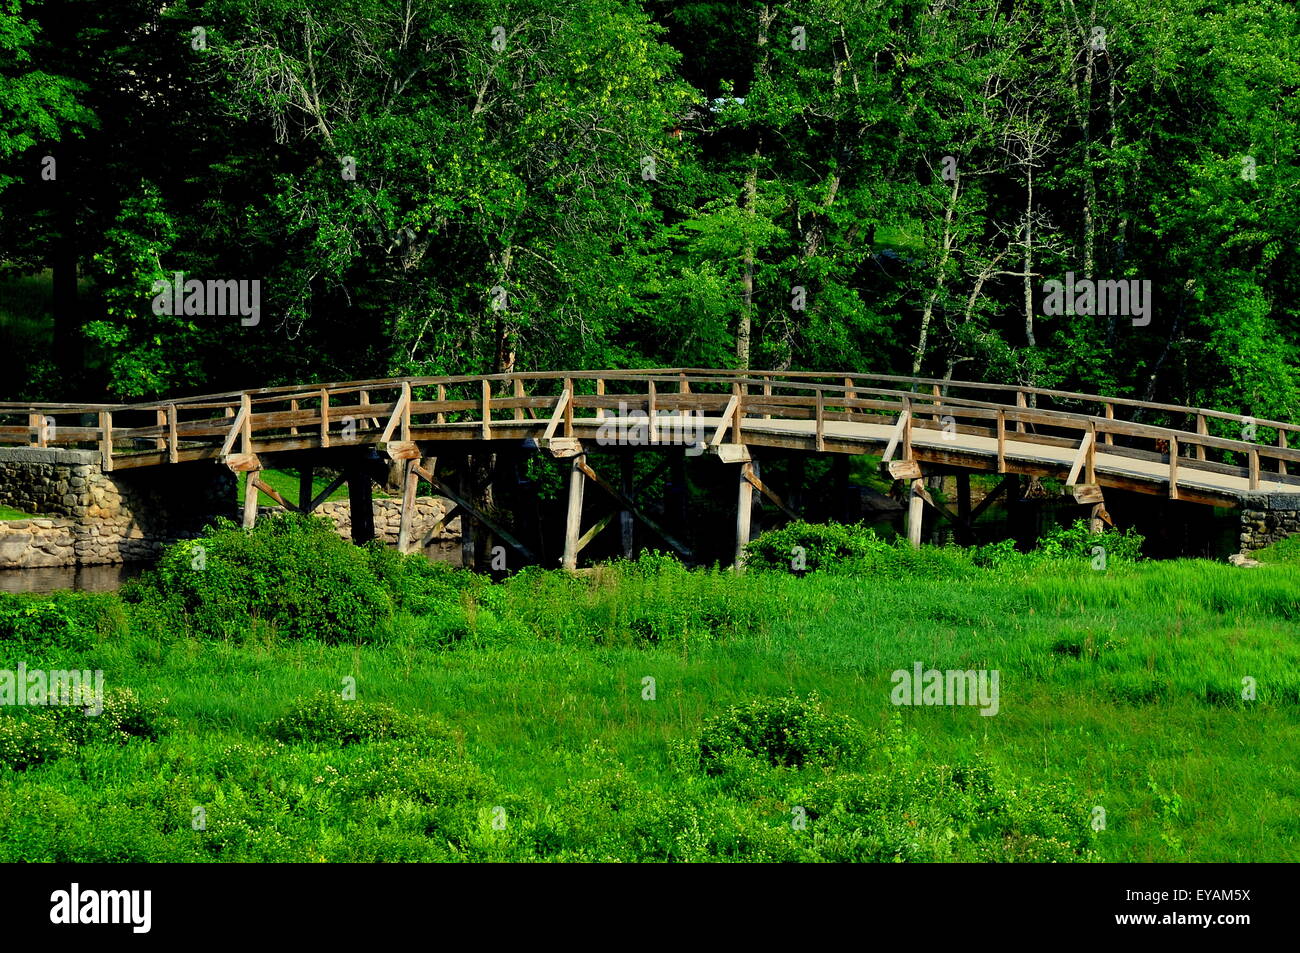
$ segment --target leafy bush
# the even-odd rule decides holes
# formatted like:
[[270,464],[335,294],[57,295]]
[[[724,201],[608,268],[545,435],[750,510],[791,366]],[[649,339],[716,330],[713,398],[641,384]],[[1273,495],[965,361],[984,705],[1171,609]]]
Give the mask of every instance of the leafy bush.
[[746,546],[746,567],[801,574],[828,568],[848,560],[864,557],[880,547],[889,545],[878,538],[872,529],[861,524],[846,525],[837,523],[815,524],[797,521],[775,530],[762,533]]
[[15,770],[22,770],[72,754],[76,746],[63,726],[53,718],[39,716],[45,713],[39,713],[35,716],[0,715],[0,763]]
[[1035,552],[1044,558],[1051,559],[1092,558],[1095,547],[1102,547],[1108,560],[1120,560],[1135,561],[1140,559],[1144,537],[1131,528],[1120,531],[1110,527],[1097,534],[1090,533],[1088,521],[1080,519],[1068,527],[1057,527],[1039,539]]
[[291,638],[313,638],[328,642],[369,640],[392,618],[393,602],[376,572],[374,555],[341,539],[327,521],[292,514],[265,518],[247,532],[222,519],[198,538],[169,546],[155,569],[123,595],[136,602],[158,599],[175,608],[188,630],[205,638],[243,638],[249,628],[269,627],[271,634]]
[[143,702],[132,689],[123,688],[105,691],[102,712],[89,716],[81,705],[34,708],[21,714],[0,716],[0,763],[21,770],[73,754],[79,746],[93,743],[123,744],[135,738],[156,741],[171,722],[163,714],[160,704]]
[[10,647],[23,650],[56,649],[82,650],[91,646],[98,639],[125,634],[126,618],[121,603],[113,594],[62,592],[43,596],[20,596],[0,593],[0,640],[10,643]]
[[772,765],[799,768],[806,766],[831,766],[860,757],[865,748],[865,735],[850,718],[825,713],[815,692],[804,699],[792,694],[777,699],[759,700],[732,707],[707,722],[699,735],[698,754],[700,767],[708,773],[721,773],[735,757],[758,759]]
[[389,704],[345,700],[336,693],[321,692],[304,702],[298,704],[271,726],[271,735],[286,743],[319,743],[341,747],[357,744],[397,740],[447,740],[452,737],[450,732],[433,720],[423,716],[404,713]]

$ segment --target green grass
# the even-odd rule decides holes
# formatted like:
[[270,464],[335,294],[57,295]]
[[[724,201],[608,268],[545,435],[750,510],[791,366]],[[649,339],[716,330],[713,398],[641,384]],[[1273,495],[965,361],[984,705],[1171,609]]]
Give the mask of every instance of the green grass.
[[27,514],[21,511],[8,506],[0,505],[0,520],[18,520],[28,518],[30,514]]
[[[919,781],[963,764],[987,764],[1008,804],[1035,805],[1052,790],[1085,819],[1102,806],[1106,828],[1089,836],[1096,859],[1108,861],[1296,861],[1300,854],[1300,575],[1285,546],[1278,562],[1251,571],[1197,560],[1112,565],[1105,573],[1073,561],[939,578],[914,573],[806,576],[606,567],[581,577],[533,570],[494,587],[478,580],[430,603],[408,604],[374,640],[351,646],[287,641],[261,630],[243,643],[195,641],[139,617],[124,623],[114,597],[94,597],[94,644],[35,651],[0,641],[0,665],[64,662],[104,670],[109,686],[129,686],[177,720],[159,740],[81,747],[76,755],[0,777],[0,854],[9,859],[191,859],[194,855],[254,859],[409,859],[445,855],[483,859],[647,857],[797,859],[816,842],[823,856],[851,856],[882,839],[870,857],[948,858],[983,828]],[[727,706],[789,693],[818,693],[828,713],[850,717],[872,738],[870,754],[852,769],[745,769],[713,779],[681,771],[680,749]],[[380,743],[345,748],[274,741],[271,724],[308,696],[342,691],[351,678],[362,703],[385,703],[448,725],[455,755],[409,755]],[[969,707],[893,707],[891,673],[920,661],[926,668],[999,670],[1000,711],[990,718]],[[789,830],[791,808],[867,783],[885,792],[813,820],[814,841]],[[997,850],[1013,850],[1037,820],[997,839]],[[194,833],[187,820],[194,805],[206,805],[209,828]],[[504,833],[490,825],[498,805],[512,820]],[[891,782],[909,792],[891,809]],[[1241,697],[1246,677],[1255,680],[1254,700]],[[643,697],[645,678],[654,678],[655,699]],[[68,830],[99,838],[89,848]],[[358,802],[355,784],[375,786]]]

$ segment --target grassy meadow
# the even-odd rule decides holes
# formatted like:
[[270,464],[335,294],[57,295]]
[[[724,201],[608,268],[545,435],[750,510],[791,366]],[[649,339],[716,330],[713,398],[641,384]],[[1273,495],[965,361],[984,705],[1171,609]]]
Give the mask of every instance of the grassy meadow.
[[[1296,546],[1280,547],[1256,570],[1200,561],[1149,562],[1113,557],[1103,570],[1067,538],[1034,554],[903,547],[874,540],[804,576],[779,570],[757,545],[750,571],[687,570],[658,555],[576,574],[528,569],[497,585],[450,568],[338,542],[293,520],[268,520],[250,535],[228,528],[174,548],[151,576],[114,594],[7,597],[0,604],[0,667],[102,669],[110,702],[97,720],[66,710],[28,708],[0,714],[0,860],[742,860],[1283,861],[1300,859],[1300,594]],[[975,707],[891,705],[891,672],[927,668],[1000,671],[999,711],[986,717]]]

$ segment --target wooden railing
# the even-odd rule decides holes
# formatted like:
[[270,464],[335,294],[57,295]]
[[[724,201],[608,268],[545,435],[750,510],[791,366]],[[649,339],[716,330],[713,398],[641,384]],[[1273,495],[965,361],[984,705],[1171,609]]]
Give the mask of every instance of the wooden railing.
[[[269,451],[363,443],[387,445],[429,439],[573,438],[623,407],[646,413],[653,428],[658,412],[693,412],[712,419],[711,445],[744,443],[745,429],[778,430],[780,421],[814,421],[810,436],[815,450],[842,449],[843,436],[826,431],[833,422],[886,424],[891,427],[885,458],[911,459],[913,434],[919,430],[953,435],[959,450],[961,434],[995,438],[999,471],[1005,471],[1008,441],[1075,448],[1069,482],[1092,483],[1098,454],[1157,456],[1167,464],[1170,496],[1177,497],[1181,473],[1240,474],[1257,490],[1264,470],[1286,478],[1289,464],[1300,465],[1300,425],[1214,410],[1014,385],[868,374],[659,368],[631,371],[567,371],[372,380],[276,387],[132,404],[0,403],[0,445],[98,449],[106,468],[148,466]],[[1162,423],[1137,422],[1136,415]]]

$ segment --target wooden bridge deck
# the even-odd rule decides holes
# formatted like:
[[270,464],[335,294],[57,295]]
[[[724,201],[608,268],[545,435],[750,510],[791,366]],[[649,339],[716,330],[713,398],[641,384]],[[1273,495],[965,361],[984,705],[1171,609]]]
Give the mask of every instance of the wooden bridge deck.
[[[260,480],[261,454],[371,446],[406,464],[410,500],[417,475],[455,496],[419,463],[449,441],[461,446],[527,441],[573,464],[569,508],[578,507],[566,545],[566,565],[576,558],[583,480],[589,477],[617,498],[619,492],[590,469],[585,452],[594,446],[693,447],[740,465],[739,537],[748,537],[745,501],[755,488],[781,503],[753,472],[749,447],[837,454],[880,454],[891,475],[912,484],[912,524],[928,497],[921,483],[924,467],[1060,478],[1102,517],[1102,489],[1111,487],[1210,505],[1235,506],[1260,494],[1300,493],[1300,479],[1287,471],[1300,465],[1300,450],[1289,447],[1300,425],[1211,410],[1009,385],[877,375],[672,368],[374,380],[271,388],[137,404],[101,405],[0,403],[0,445],[97,448],[107,471],[213,459],[247,476],[253,517],[258,490],[294,508]],[[465,499],[457,504],[487,522]]]

